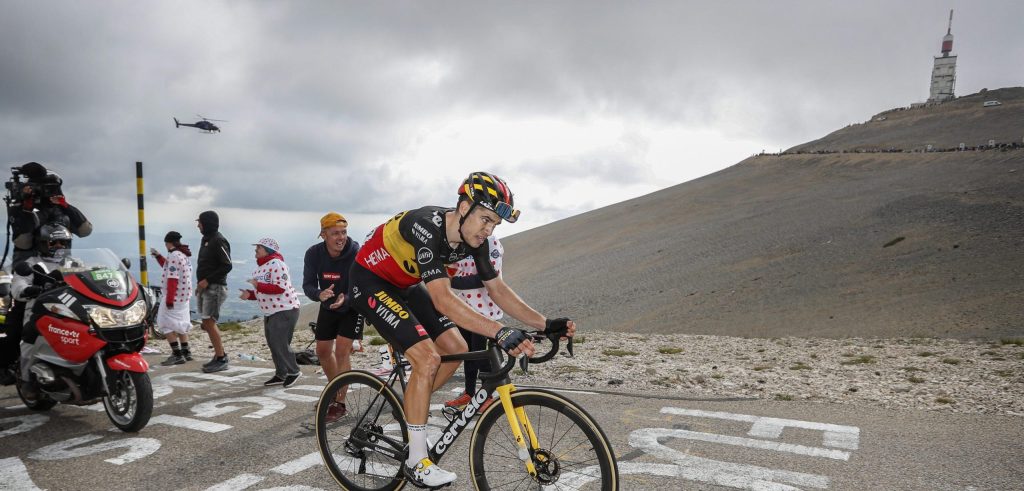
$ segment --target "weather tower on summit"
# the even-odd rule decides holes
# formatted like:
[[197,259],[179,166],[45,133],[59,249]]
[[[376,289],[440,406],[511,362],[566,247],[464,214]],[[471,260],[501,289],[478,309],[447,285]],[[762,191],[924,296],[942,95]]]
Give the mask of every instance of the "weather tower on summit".
[[930,94],[927,103],[938,103],[953,99],[954,95],[956,60],[957,55],[950,55],[953,45],[953,36],[951,33],[951,26],[953,13],[951,9],[947,33],[943,38],[941,50],[942,56],[934,57],[934,62],[931,79]]

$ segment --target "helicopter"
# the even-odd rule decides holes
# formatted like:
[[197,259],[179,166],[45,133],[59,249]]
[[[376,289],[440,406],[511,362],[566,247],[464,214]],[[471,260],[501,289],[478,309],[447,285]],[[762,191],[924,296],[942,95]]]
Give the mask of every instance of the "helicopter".
[[213,133],[221,131],[219,127],[213,123],[213,121],[222,122],[228,122],[224,120],[210,119],[197,115],[201,120],[194,123],[181,123],[177,118],[173,118],[177,129],[182,126],[193,127],[201,130],[207,133]]

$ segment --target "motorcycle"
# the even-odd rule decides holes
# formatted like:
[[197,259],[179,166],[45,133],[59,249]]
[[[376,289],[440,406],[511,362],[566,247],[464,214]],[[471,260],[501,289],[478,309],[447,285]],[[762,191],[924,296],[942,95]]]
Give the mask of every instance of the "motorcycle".
[[30,410],[45,411],[57,404],[90,405],[102,400],[106,413],[115,426],[126,432],[136,432],[148,425],[154,405],[152,384],[147,373],[149,366],[140,353],[148,338],[148,328],[153,322],[153,296],[132,277],[127,259],[119,260],[109,249],[79,249],[65,252],[58,267],[51,271],[41,264],[32,266],[24,262],[15,265],[15,273],[33,279],[34,302],[26,317],[37,328],[39,335],[22,356],[33,360],[28,371],[35,390],[27,390],[20,366],[15,369],[17,390],[22,401]]

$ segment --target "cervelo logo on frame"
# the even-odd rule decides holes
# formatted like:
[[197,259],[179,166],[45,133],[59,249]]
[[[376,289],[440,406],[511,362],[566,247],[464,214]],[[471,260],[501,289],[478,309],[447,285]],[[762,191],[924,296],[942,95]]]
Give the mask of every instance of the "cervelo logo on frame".
[[487,398],[488,394],[486,390],[480,389],[473,398],[457,419],[453,420],[440,439],[435,446],[436,451],[439,456],[446,452],[448,448],[472,417]]

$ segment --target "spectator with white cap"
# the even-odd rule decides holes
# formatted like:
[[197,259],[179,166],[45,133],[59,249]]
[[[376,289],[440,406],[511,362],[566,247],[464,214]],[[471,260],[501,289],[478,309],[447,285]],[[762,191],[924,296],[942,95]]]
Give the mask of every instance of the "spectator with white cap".
[[267,342],[275,368],[275,375],[264,383],[265,386],[282,385],[290,388],[301,376],[301,371],[290,348],[299,314],[299,302],[297,293],[292,284],[289,269],[280,253],[280,247],[277,241],[271,238],[263,238],[254,244],[257,267],[249,281],[253,289],[241,290],[240,298],[244,300],[256,300],[264,316],[264,329]]

